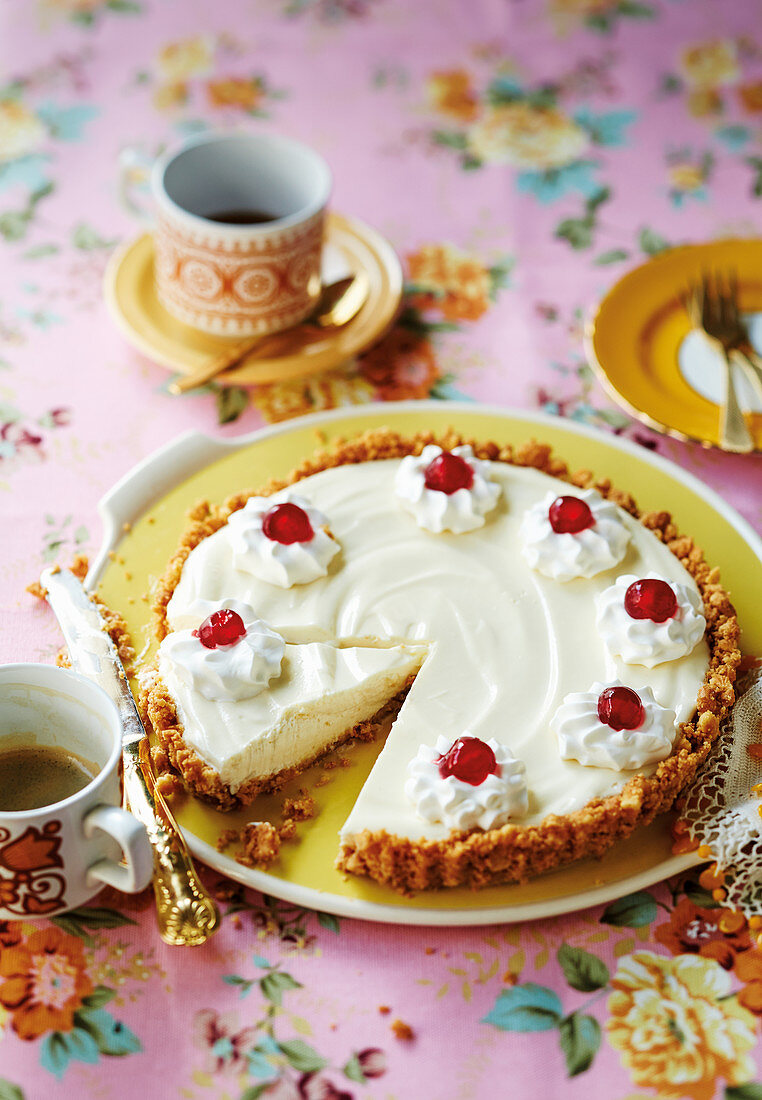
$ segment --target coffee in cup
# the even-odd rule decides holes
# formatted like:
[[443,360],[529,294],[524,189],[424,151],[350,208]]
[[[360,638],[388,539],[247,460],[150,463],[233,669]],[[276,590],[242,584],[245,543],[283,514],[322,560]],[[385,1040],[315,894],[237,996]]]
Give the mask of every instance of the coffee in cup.
[[17,811],[41,808],[64,800],[79,792],[93,780],[100,769],[94,762],[63,746],[28,744],[28,735],[20,734],[18,740],[13,736],[0,741],[0,811]]

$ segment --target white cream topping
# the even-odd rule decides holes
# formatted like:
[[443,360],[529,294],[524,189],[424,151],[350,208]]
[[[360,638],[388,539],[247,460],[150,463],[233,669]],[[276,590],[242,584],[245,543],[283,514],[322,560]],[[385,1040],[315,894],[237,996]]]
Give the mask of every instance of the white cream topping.
[[[309,583],[327,574],[329,564],[341,548],[327,532],[328,518],[318,509],[291,490],[284,490],[270,497],[254,497],[249,499],[244,507],[231,515],[228,525],[231,531],[234,566],[272,584],[285,588]],[[293,503],[306,513],[314,534],[309,541],[283,544],[266,536],[263,530],[263,522],[267,512],[279,503]]]
[[485,516],[495,508],[500,494],[500,486],[491,479],[491,462],[474,458],[472,448],[467,445],[453,448],[452,453],[465,461],[473,472],[473,482],[470,488],[461,488],[450,494],[425,487],[426,468],[443,453],[442,448],[432,444],[425,447],[419,456],[409,455],[400,461],[395,479],[395,493],[402,506],[413,515],[420,526],[434,533],[446,532],[463,533],[484,526]]
[[[606,500],[594,489],[581,490],[565,485],[560,490],[554,489],[524,512],[520,531],[525,559],[530,567],[555,580],[565,582],[577,578],[590,578],[618,564],[625,555],[630,539],[630,530],[622,523],[623,512],[615,504]],[[549,519],[549,508],[557,497],[574,495],[587,504],[594,518],[594,525],[578,533],[555,533]]]
[[561,759],[578,761],[581,765],[624,771],[632,771],[665,759],[671,753],[676,733],[676,711],[661,706],[656,700],[650,687],[642,686],[636,689],[645,713],[642,725],[635,729],[616,730],[601,721],[598,715],[599,696],[606,688],[626,686],[616,681],[611,683],[593,683],[589,692],[572,693],[566,696],[552,719],[552,727],[557,735]]
[[258,618],[250,606],[235,599],[229,599],[215,606],[213,611],[225,606],[240,615],[246,629],[246,634],[233,644],[207,648],[190,628],[170,633],[161,643],[159,654],[164,666],[173,669],[177,677],[207,700],[222,701],[242,700],[259,694],[280,671],[285,646],[284,639]]
[[[535,470],[493,463],[490,476],[501,488],[508,507],[498,507],[488,524],[466,535],[443,534],[434,539],[401,511],[394,495],[395,459],[327,469],[298,483],[300,494],[331,518],[331,528],[342,547],[341,567],[304,588],[280,589],[234,568],[228,526],[202,541],[190,554],[167,611],[171,628],[199,625],[195,600],[221,600],[234,592],[288,640],[363,639],[370,643],[406,638],[429,643],[429,652],[342,833],[383,830],[414,839],[447,837],[448,826],[421,821],[403,791],[407,767],[421,744],[435,746],[440,735],[452,742],[467,728],[473,736],[500,741],[526,765],[530,807],[521,824],[535,824],[551,813],[565,814],[621,789],[629,776],[562,760],[549,722],[563,698],[583,685],[621,680],[637,690],[650,684],[657,698],[675,708],[680,723],[690,720],[709,660],[705,641],[688,656],[652,669],[625,665],[610,654],[596,627],[595,599],[614,579],[610,572],[562,585],[527,567],[522,555],[519,528],[524,512],[539,501],[569,491],[567,486]],[[666,546],[629,514],[616,511],[631,540],[620,569],[643,576],[651,571],[695,589],[695,582]],[[215,744],[219,759],[229,751],[223,731]]]
[[301,645],[286,644],[280,674],[261,694],[238,701],[207,699],[195,691],[160,650],[159,673],[174,700],[185,739],[219,774],[223,782],[234,792],[248,780],[268,777],[286,768],[297,767],[308,762],[355,725],[374,716],[419,668],[427,652],[424,646],[403,646],[384,648],[341,648],[330,644],[312,643]]
[[[670,582],[659,573],[650,572],[643,577],[628,573],[620,576],[596,598],[597,624],[601,636],[612,655],[619,657],[626,663],[652,668],[665,662],[673,661],[690,653],[704,636],[706,625],[701,598],[693,586],[674,581]],[[624,606],[625,595],[629,585],[640,579],[658,579],[670,584],[675,594],[678,606],[676,615],[660,623],[647,619],[635,619],[630,616]]]
[[515,758],[507,747],[490,738],[486,743],[495,755],[498,772],[487,776],[480,785],[473,785],[452,775],[442,778],[437,763],[439,757],[447,753],[453,743],[440,736],[434,747],[422,745],[408,766],[408,777],[403,790],[415,807],[415,812],[425,821],[432,823],[442,822],[451,829],[461,831],[478,826],[485,830],[502,826],[510,819],[523,816],[527,812],[528,800],[524,764]]

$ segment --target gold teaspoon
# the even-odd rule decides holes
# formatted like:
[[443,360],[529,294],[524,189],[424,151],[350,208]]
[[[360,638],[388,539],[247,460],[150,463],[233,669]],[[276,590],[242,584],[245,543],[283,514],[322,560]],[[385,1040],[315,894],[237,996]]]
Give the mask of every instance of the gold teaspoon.
[[175,380],[168,387],[169,392],[176,395],[181,394],[206,383],[245,357],[254,358],[266,357],[272,351],[277,351],[297,337],[309,334],[314,330],[337,328],[347,324],[359,311],[366,299],[369,288],[368,276],[363,270],[356,274],[339,280],[324,287],[313,311],[304,321],[290,329],[264,337],[249,337],[231,346],[193,372]]

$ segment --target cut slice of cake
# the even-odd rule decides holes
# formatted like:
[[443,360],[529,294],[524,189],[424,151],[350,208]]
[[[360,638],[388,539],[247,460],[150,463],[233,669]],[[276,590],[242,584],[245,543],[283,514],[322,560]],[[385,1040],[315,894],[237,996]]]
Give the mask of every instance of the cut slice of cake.
[[[252,683],[254,693],[242,696],[229,686],[237,680],[240,668],[227,680],[225,672],[203,668],[218,656],[230,660],[237,645],[206,650],[189,629],[169,635],[161,647],[157,665],[143,677],[149,717],[173,763],[193,792],[225,808],[250,802],[258,793],[278,788],[324,753],[351,737],[371,736],[387,711],[396,712],[426,655],[426,646],[346,647],[325,643],[285,644],[273,631],[268,643],[276,652],[260,681],[274,673],[265,684]],[[188,654],[195,646],[201,667],[188,667]]]

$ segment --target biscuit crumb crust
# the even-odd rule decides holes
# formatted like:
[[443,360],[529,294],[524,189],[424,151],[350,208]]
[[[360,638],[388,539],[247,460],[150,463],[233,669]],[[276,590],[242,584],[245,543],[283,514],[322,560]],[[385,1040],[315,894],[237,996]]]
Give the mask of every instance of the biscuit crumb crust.
[[[407,437],[383,427],[317,452],[283,479],[273,479],[256,491],[235,493],[221,507],[202,501],[190,513],[190,524],[157,587],[154,602],[154,632],[159,642],[169,632],[166,610],[189,554],[202,540],[221,528],[253,495],[269,495],[321,471],[338,466],[419,454],[431,442],[447,449],[470,443],[476,457],[534,469],[581,488],[594,488],[632,515],[662,541],[694,578],[704,603],[710,661],[692,722],[682,723],[673,753],[649,776],[633,776],[619,794],[590,801],[585,807],[565,815],[550,815],[536,826],[508,824],[498,829],[455,834],[446,840],[411,840],[383,831],[362,833],[343,842],[336,863],[340,870],[373,878],[403,893],[425,889],[466,885],[476,888],[498,883],[521,882],[578,858],[602,855],[610,846],[671,807],[682,790],[691,782],[719,733],[720,723],[734,703],[734,684],[740,659],[739,629],[735,610],[714,569],[690,536],[679,533],[668,511],[642,513],[630,493],[615,488],[608,479],[596,478],[590,470],[572,471],[546,444],[532,440],[516,447],[467,438],[451,429],[439,435],[423,431]],[[216,774],[184,741],[173,703],[154,668],[149,678],[145,701],[149,716],[175,769],[194,792],[225,809],[249,801],[262,791],[279,788],[313,760],[263,781],[255,779],[233,795]],[[384,716],[397,713],[402,699],[395,699],[377,717],[348,732],[345,737],[372,737]]]

